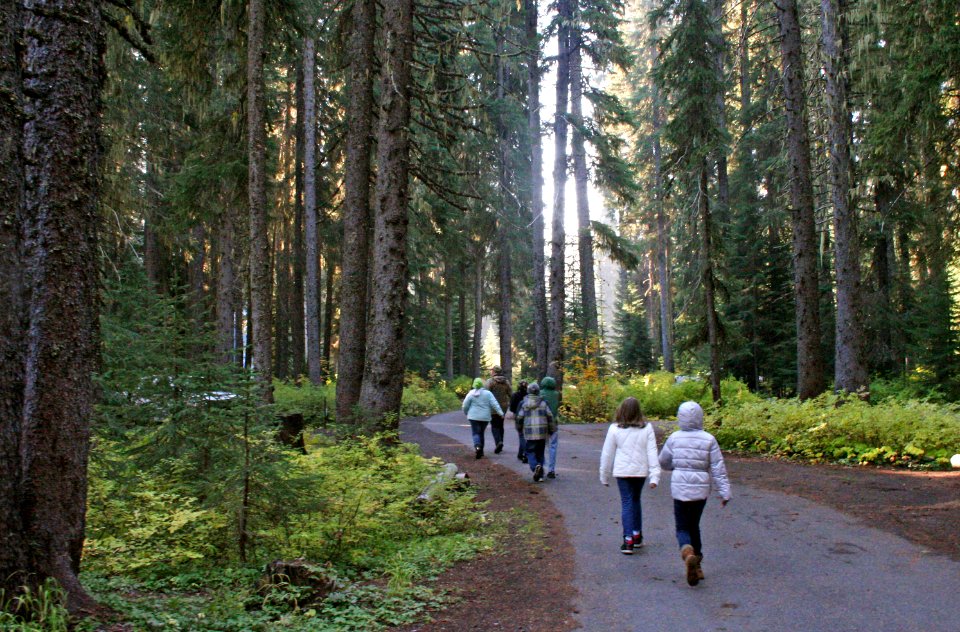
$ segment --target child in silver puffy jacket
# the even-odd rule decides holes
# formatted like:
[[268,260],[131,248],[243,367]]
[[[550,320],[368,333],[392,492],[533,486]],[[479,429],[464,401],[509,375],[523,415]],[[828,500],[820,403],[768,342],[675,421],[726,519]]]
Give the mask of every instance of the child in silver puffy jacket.
[[697,585],[704,577],[701,565],[703,555],[701,546],[700,521],[710,490],[715,488],[724,507],[731,498],[730,486],[722,454],[714,436],[703,430],[704,413],[700,405],[690,400],[680,405],[677,415],[680,429],[667,439],[659,456],[660,465],[665,470],[672,470],[671,487],[676,525],[676,533],[682,559],[685,566],[687,583],[692,586]]

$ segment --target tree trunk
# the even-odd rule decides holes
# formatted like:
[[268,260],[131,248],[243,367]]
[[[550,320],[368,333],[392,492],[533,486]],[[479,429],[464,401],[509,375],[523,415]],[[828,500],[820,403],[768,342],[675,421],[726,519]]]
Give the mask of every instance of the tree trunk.
[[62,12],[58,3],[35,1],[23,9],[22,69],[25,99],[23,138],[24,173],[25,285],[30,288],[20,439],[19,506],[23,542],[27,541],[25,576],[38,583],[48,576],[57,579],[66,592],[71,612],[89,609],[95,604],[77,580],[84,538],[90,423],[95,396],[92,377],[99,365],[98,286],[98,182],[100,162],[101,91],[105,75],[103,60],[105,45],[98,1],[79,0],[70,4],[69,15]]
[[578,246],[584,333],[589,337],[595,337],[599,332],[597,313],[592,232],[590,224],[590,213],[588,195],[588,173],[586,159],[585,143],[582,130],[584,122],[582,111],[582,94],[583,82],[582,73],[581,34],[577,28],[570,31],[571,42],[569,54],[570,58],[569,71],[571,119],[573,124],[572,135],[572,151],[578,223]]
[[847,102],[845,56],[841,34],[844,6],[844,0],[821,0],[823,65],[828,105],[831,197],[834,210],[834,250],[836,277],[835,389],[852,392],[868,388],[869,380],[863,357],[863,327],[861,317],[859,250],[855,208],[850,202],[850,116]]
[[350,66],[348,84],[350,104],[347,116],[346,154],[344,167],[343,244],[341,260],[341,301],[348,308],[341,311],[339,326],[339,347],[336,406],[338,419],[347,421],[360,399],[366,349],[369,251],[370,197],[370,165],[373,118],[373,83],[376,59],[374,49],[377,0],[355,0],[352,12],[353,29],[350,36],[349,47]]
[[483,305],[483,279],[484,253],[482,248],[478,246],[478,251],[476,257],[474,285],[474,314],[472,350],[470,369],[470,377],[481,377],[481,353],[482,331]]
[[801,45],[801,32],[795,0],[782,0],[776,4],[781,36],[781,56],[783,75],[783,88],[786,105],[794,280],[794,294],[796,305],[797,358],[797,392],[800,400],[818,396],[825,388],[824,364],[820,346],[821,334],[814,198]]
[[467,286],[466,273],[466,264],[461,261],[459,268],[459,286],[460,290],[458,300],[458,313],[459,319],[458,323],[459,357],[459,371],[461,375],[468,375],[470,367],[468,363],[467,346],[468,340],[466,314],[466,291]]
[[[198,326],[208,321],[208,315],[206,307],[205,292],[206,236],[206,228],[201,222],[192,227],[190,242],[190,260],[187,266],[189,285],[189,291],[188,300],[190,316],[194,323]],[[203,349],[196,349],[195,353],[201,353]]]
[[217,286],[216,290],[217,350],[218,356],[223,364],[230,364],[234,359],[235,339],[235,313],[238,307],[235,302],[236,290],[236,272],[234,262],[234,212],[232,200],[226,198],[217,237],[218,267]]
[[[292,371],[294,376],[307,375],[305,329],[305,295],[304,281],[306,262],[305,244],[304,191],[305,121],[313,121],[313,116],[308,117],[305,111],[304,96],[304,64],[296,64],[296,116],[295,134],[296,150],[294,156],[294,178],[295,184],[291,302],[290,314],[291,322]],[[304,61],[306,58],[308,41],[312,43],[312,39],[306,38],[304,42]]]
[[525,7],[528,84],[528,129],[531,147],[531,182],[532,246],[534,327],[536,375],[540,377],[545,376],[548,363],[548,342],[546,289],[545,274],[544,208],[543,199],[543,166],[540,107],[540,54],[538,30],[538,0],[525,0]]
[[326,257],[326,278],[324,312],[324,322],[322,356],[321,363],[322,371],[322,375],[324,379],[329,376],[332,365],[331,360],[331,355],[332,341],[334,326],[334,306],[339,302],[335,296],[336,290],[335,281],[335,268],[334,263],[331,257]]
[[715,306],[715,295],[713,266],[712,221],[708,196],[708,166],[705,160],[701,167],[699,177],[698,204],[698,212],[700,221],[702,282],[704,290],[708,340],[710,356],[710,380],[713,402],[719,402],[721,398],[720,377],[719,322]]
[[[723,19],[724,0],[712,0],[712,16],[716,26],[716,33],[720,40],[715,47],[715,63],[716,82],[719,87],[715,95],[715,106],[717,114],[717,127],[725,135],[727,130],[725,100],[726,89],[725,68],[725,43],[723,31],[724,24]],[[721,226],[728,219],[729,211],[729,185],[727,148],[726,143],[719,143],[716,152],[718,214],[720,218]]]
[[[500,366],[508,380],[512,379],[512,345],[513,341],[512,312],[511,226],[506,217],[509,212],[509,175],[508,171],[509,149],[508,129],[504,110],[499,110],[497,124],[498,138],[498,176],[500,208],[501,215],[498,220],[499,282],[499,304],[498,325],[500,349]],[[503,102],[505,95],[505,84],[507,80],[507,70],[503,55],[503,37],[498,37],[497,78],[497,100]]]
[[28,571],[20,504],[20,447],[26,343],[28,285],[23,277],[22,245],[24,166],[22,148],[24,116],[21,74],[17,46],[20,35],[21,19],[19,2],[2,2],[0,6],[0,96],[0,172],[0,304],[3,308],[0,312],[0,504],[0,590],[6,595],[14,595],[27,578],[23,573]]
[[289,345],[290,323],[289,313],[290,297],[290,261],[289,242],[286,233],[288,228],[285,220],[281,220],[282,224],[278,229],[274,248],[276,288],[275,319],[275,352],[274,375],[279,379],[286,379],[289,375]]
[[444,275],[444,321],[445,343],[445,378],[449,384],[455,378],[454,365],[453,324],[453,305],[451,285],[452,276],[449,270],[449,265],[446,265]]
[[315,68],[315,40],[311,37],[304,39],[303,65],[304,107],[302,113],[304,120],[304,209],[306,224],[306,303],[307,357],[308,375],[311,383],[318,385],[323,381],[322,372],[320,326],[320,295],[319,241],[316,187],[316,106],[314,82]]
[[264,0],[248,0],[247,85],[248,188],[250,242],[249,247],[249,268],[253,331],[252,339],[253,365],[260,381],[263,401],[272,404],[272,335],[270,246],[266,194],[265,160],[266,156],[265,106],[263,74],[264,70],[264,33],[265,23]]
[[[388,0],[384,5],[384,59],[377,163],[379,172],[376,187],[377,210],[374,225],[374,240],[373,260],[376,265],[372,279],[372,296],[368,332],[368,340],[360,402],[362,408],[385,423],[387,414],[399,413],[403,389],[405,304],[408,279],[407,245],[410,144],[409,134],[414,30],[413,26],[414,0]],[[399,419],[393,418],[391,425],[398,423]]]
[[893,330],[896,312],[893,302],[892,289],[895,275],[894,266],[895,258],[893,252],[893,223],[890,216],[891,207],[895,198],[896,190],[887,182],[881,178],[876,185],[874,195],[876,213],[878,218],[872,260],[876,291],[875,312],[872,316],[876,336],[872,346],[875,369],[889,375],[897,368]]
[[564,224],[565,202],[565,189],[567,178],[567,131],[568,127],[567,112],[570,79],[569,56],[570,23],[572,18],[571,0],[558,0],[558,11],[562,23],[558,28],[558,58],[556,92],[556,111],[554,127],[555,147],[554,180],[554,199],[551,240],[550,285],[550,315],[548,341],[548,361],[547,374],[555,378],[559,387],[562,382],[563,343],[565,308],[565,231]]
[[[664,198],[664,187],[660,135],[663,127],[661,102],[657,83],[651,79],[652,102],[654,176],[654,198],[656,213],[657,277],[659,288],[659,299],[660,339],[664,370],[671,373],[675,371],[673,347],[673,314],[669,248],[670,244],[669,227]],[[654,67],[656,66],[656,58],[654,49]]]

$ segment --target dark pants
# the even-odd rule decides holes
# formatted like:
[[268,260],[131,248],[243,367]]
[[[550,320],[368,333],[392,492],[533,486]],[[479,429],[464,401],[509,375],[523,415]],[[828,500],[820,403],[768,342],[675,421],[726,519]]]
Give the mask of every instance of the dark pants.
[[490,424],[495,445],[499,445],[503,443],[504,439],[504,418],[503,416],[492,413]]
[[702,555],[700,525],[700,520],[706,503],[706,499],[691,501],[682,501],[674,499],[674,511],[676,526],[676,535],[678,543],[681,548],[685,545],[692,545],[695,555]]
[[482,449],[484,446],[485,431],[489,421],[483,421],[469,420],[472,432],[474,447],[479,447]]
[[523,430],[522,428],[517,431],[518,435],[519,444],[518,451],[518,458],[522,458],[526,453],[526,442]]
[[546,440],[544,439],[534,440],[526,439],[526,452],[529,466],[531,471],[535,471],[537,465],[544,465],[544,455]]
[[630,537],[635,533],[642,533],[642,522],[641,497],[646,477],[617,477],[617,483],[621,498],[621,509],[622,525],[624,538]]

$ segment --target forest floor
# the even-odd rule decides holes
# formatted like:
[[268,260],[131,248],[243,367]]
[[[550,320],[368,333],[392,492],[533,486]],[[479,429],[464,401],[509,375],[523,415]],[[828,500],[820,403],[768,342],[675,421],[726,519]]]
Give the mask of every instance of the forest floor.
[[[469,475],[479,501],[486,501],[491,511],[523,510],[539,516],[545,535],[536,539],[519,534],[502,540],[498,549],[443,573],[437,582],[455,599],[452,605],[433,614],[434,621],[402,628],[406,632],[427,632],[469,630],[563,631],[575,628],[574,556],[568,553],[573,547],[562,516],[541,487],[487,458],[476,461],[462,443],[424,428],[421,420],[406,420],[402,426],[403,440],[419,444],[424,454],[455,463]],[[942,553],[960,562],[960,472],[921,472],[870,467],[861,468],[808,464],[728,453],[727,462],[730,475],[735,484],[799,496],[818,504],[831,507],[868,526],[897,535],[932,552]]]

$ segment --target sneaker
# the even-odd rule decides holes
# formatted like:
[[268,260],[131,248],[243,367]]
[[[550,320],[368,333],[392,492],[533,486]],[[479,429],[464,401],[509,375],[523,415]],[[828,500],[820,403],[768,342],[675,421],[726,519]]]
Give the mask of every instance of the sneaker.
[[634,546],[632,538],[627,538],[622,541],[620,548],[620,553],[627,555],[632,555],[634,551]]
[[520,459],[524,464],[528,464],[528,459],[526,455],[523,455]]
[[636,534],[632,537],[632,541],[634,549],[641,548],[643,545],[643,538],[641,534]]
[[547,475],[547,478],[554,479],[556,478],[556,474],[554,471],[550,471]]
[[543,479],[543,468],[541,465],[537,465],[533,473],[533,478],[534,482],[541,482]]
[[482,447],[479,446],[475,446],[475,459],[481,459],[483,455],[483,451]]
[[503,448],[503,443],[501,442],[502,443],[497,443],[495,450],[495,454],[499,454],[502,452]]

